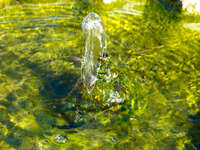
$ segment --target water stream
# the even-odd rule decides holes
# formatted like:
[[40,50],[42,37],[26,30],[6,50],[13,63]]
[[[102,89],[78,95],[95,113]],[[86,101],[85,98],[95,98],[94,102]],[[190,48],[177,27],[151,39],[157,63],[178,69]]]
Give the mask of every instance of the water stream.
[[85,18],[82,23],[82,29],[84,33],[84,37],[85,45],[83,54],[82,67],[82,76],[83,82],[88,91],[88,93],[91,89],[91,88],[95,83],[97,79],[97,72],[96,74],[98,63],[98,58],[106,51],[107,47],[107,43],[105,35],[104,24],[98,14],[94,13],[89,13]]
[[[89,94],[101,97],[101,101],[108,105],[112,103],[120,103],[124,101],[124,99],[120,96],[119,91],[121,85],[117,81],[117,73],[112,73],[110,67],[111,64],[110,57],[107,51],[107,44],[104,26],[104,24],[102,20],[97,13],[89,13],[84,19],[82,23],[82,29],[84,33],[84,39],[85,45],[83,54],[82,67],[82,77],[83,83],[87,90]],[[92,89],[96,86],[95,90],[96,91],[91,93]]]

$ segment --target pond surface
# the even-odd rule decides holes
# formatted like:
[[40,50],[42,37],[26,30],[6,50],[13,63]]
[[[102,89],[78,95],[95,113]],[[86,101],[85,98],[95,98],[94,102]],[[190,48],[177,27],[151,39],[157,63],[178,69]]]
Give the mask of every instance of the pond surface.
[[[98,149],[107,150],[165,150],[200,149],[200,63],[200,52],[199,15],[195,15],[184,13],[171,12],[155,1],[134,0],[88,1],[71,0],[53,1],[46,3],[31,2],[8,6],[0,9],[0,149],[5,150],[94,150]],[[92,95],[88,94],[81,81],[81,58],[84,47],[84,41],[81,23],[84,17],[91,12],[97,12],[104,22],[107,40],[107,50],[110,57],[110,70],[118,76],[114,81],[123,94],[124,102],[120,104],[115,103],[111,105],[105,104],[97,85]],[[116,85],[108,85],[104,89],[111,89]]]

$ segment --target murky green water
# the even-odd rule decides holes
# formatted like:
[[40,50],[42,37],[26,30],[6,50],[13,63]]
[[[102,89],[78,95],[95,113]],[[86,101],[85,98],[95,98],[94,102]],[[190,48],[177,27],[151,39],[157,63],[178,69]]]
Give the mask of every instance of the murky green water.
[[[101,1],[74,0],[52,1],[45,3],[32,2],[5,7],[0,10],[0,150],[94,150],[98,149],[107,150],[115,149],[124,150],[178,150],[187,149],[196,150],[200,148],[200,75],[200,43],[199,24],[199,16],[182,13],[172,13],[162,7],[159,3],[140,0],[113,1],[112,3],[105,3]],[[125,100],[123,104],[108,107],[101,100],[101,94],[89,96],[80,79],[81,71],[81,63],[73,60],[77,57],[81,57],[83,49],[83,34],[81,30],[81,23],[83,19],[90,12],[97,12],[104,21],[108,43],[108,52],[111,57],[111,71],[118,74],[117,82],[125,95]]]

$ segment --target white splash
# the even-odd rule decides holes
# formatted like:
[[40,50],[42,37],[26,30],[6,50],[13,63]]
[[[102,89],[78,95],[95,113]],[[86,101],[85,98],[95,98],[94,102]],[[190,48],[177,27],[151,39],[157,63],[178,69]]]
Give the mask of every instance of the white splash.
[[90,92],[90,91],[96,82],[97,78],[97,72],[98,58],[104,53],[107,48],[107,44],[104,27],[104,24],[102,20],[97,13],[89,13],[84,19],[82,22],[82,29],[84,33],[84,50],[82,58],[82,78],[84,86],[87,88],[88,92]]

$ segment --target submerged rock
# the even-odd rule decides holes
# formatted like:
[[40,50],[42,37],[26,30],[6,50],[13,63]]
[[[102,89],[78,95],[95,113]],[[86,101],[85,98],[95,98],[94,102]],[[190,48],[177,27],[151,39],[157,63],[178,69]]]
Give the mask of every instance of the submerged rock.
[[158,0],[164,7],[171,10],[172,11],[181,11],[182,7],[182,1],[180,0]]
[[200,13],[200,0],[156,0],[158,1],[166,8],[172,11],[181,11],[182,9],[187,11],[189,13]]

